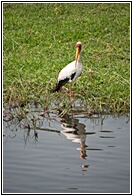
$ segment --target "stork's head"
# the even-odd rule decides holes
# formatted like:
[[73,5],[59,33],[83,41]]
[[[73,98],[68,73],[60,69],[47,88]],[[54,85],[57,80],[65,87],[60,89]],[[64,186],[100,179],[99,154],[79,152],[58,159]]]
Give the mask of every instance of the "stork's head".
[[80,41],[76,43],[76,63],[81,52],[82,47],[82,43]]

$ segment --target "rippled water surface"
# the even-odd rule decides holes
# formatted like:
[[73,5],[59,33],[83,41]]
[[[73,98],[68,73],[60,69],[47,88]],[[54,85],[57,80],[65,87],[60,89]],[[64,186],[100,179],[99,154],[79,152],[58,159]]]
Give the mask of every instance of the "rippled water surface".
[[40,118],[32,120],[32,126],[25,126],[27,122],[22,120],[18,121],[13,120],[9,121],[4,121],[3,130],[3,191],[5,193],[130,193],[130,126],[129,117],[96,116],[76,115],[66,115],[62,118],[56,118],[52,112],[49,116],[40,116]]

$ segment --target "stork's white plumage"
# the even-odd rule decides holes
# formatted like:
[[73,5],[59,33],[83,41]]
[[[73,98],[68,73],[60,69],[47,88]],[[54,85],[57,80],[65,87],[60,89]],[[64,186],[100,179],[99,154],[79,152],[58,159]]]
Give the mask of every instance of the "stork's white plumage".
[[71,84],[74,81],[81,75],[82,71],[81,53],[82,46],[81,42],[77,42],[76,45],[76,57],[75,61],[74,61],[70,63],[66,66],[59,72],[58,79],[56,85],[56,86],[53,92],[59,91],[63,85],[65,85],[68,81],[70,84],[70,99],[72,100]]

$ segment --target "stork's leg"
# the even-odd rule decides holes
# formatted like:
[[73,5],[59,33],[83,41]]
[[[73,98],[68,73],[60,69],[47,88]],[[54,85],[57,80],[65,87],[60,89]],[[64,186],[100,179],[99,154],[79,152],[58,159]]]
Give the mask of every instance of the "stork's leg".
[[72,84],[70,82],[70,98],[71,104],[73,102],[72,93]]

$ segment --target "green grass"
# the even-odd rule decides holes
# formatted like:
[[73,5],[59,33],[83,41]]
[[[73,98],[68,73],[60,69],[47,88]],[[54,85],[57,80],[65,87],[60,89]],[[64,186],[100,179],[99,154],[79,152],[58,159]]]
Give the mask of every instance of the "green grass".
[[[83,45],[82,55],[83,71],[81,76],[73,85],[74,100],[80,100],[88,111],[128,112],[130,107],[130,3],[82,3],[29,3],[4,3],[3,6],[3,102],[14,106],[16,103],[20,105],[26,105],[29,103],[40,103],[44,108],[51,107],[51,109],[70,105],[68,96],[63,91],[56,94],[50,94],[55,85],[59,71],[70,62],[74,60],[75,56],[75,45],[77,41],[81,41]],[[89,69],[93,69],[93,73],[89,73]],[[65,86],[69,89],[69,83]]]

